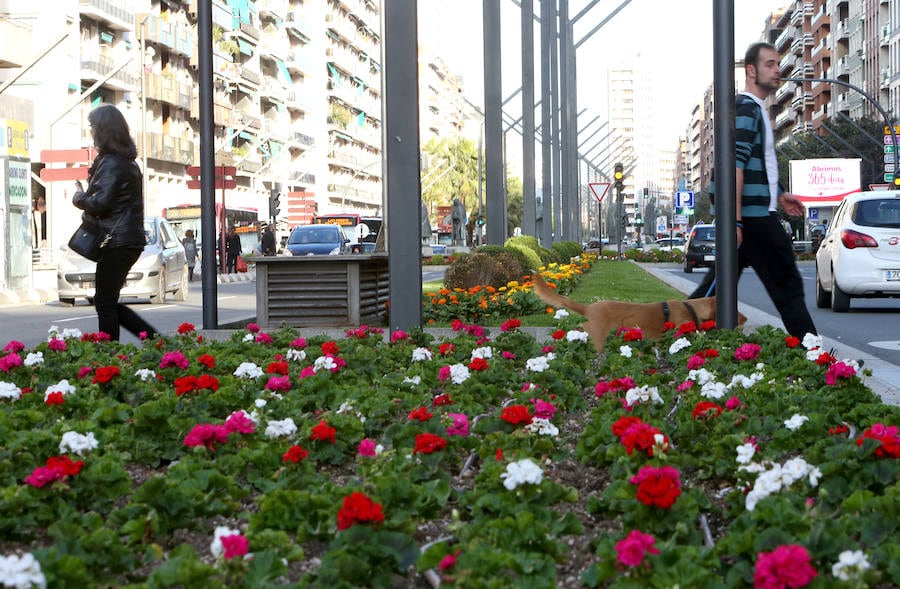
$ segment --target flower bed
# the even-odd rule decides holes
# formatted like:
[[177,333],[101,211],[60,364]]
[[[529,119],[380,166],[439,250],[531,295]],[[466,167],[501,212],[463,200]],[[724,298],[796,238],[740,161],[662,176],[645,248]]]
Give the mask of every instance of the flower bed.
[[207,341],[186,324],[178,336],[143,342],[141,347],[111,343],[98,334],[56,333],[33,350],[11,341],[0,356],[0,584],[7,586],[410,587],[429,582],[464,587],[890,587],[900,585],[898,408],[883,405],[861,381],[855,362],[834,359],[813,336],[802,343],[768,327],[750,335],[671,325],[661,342],[646,342],[639,330],[622,331],[599,358],[573,318],[560,314],[560,328],[544,343],[520,331],[517,319],[506,322],[494,336],[477,326],[455,323],[456,336],[442,341],[424,333],[394,333],[386,342],[380,330],[361,327],[336,340],[302,338],[294,330],[237,332],[226,342]]

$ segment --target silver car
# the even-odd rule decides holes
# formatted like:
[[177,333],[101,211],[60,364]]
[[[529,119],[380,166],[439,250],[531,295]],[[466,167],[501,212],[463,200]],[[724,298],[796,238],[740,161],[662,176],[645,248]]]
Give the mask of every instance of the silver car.
[[[121,297],[149,298],[152,304],[163,304],[167,293],[172,293],[175,300],[186,301],[189,288],[189,278],[184,249],[168,221],[161,217],[145,217],[144,226],[147,242],[141,255],[132,267],[126,278],[126,283],[121,292]],[[72,251],[66,249],[58,265],[57,278],[58,300],[63,304],[72,306],[77,298],[85,298],[92,304],[95,291],[95,263],[84,258]]]

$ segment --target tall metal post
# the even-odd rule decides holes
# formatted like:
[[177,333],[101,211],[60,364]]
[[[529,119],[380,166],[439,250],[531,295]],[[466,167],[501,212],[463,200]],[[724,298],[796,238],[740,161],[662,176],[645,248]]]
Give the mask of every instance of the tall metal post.
[[421,212],[418,70],[417,21],[417,0],[393,0],[383,3],[382,26],[384,43],[383,48],[384,127],[383,142],[386,170],[384,175],[385,211],[389,277],[389,324],[392,329],[408,329],[422,326]]
[[[198,70],[201,186],[200,186],[202,253],[202,260],[216,260],[216,232],[214,154],[215,144],[213,106],[212,13],[211,2],[198,2]],[[218,328],[217,313],[216,265],[203,262],[201,272],[203,319],[203,329],[214,329]]]
[[549,247],[552,240],[552,219],[553,137],[550,131],[551,127],[552,100],[550,95],[551,77],[551,45],[553,41],[551,31],[551,22],[554,13],[553,6],[554,0],[540,0],[541,16],[540,22],[541,60],[541,89],[542,93],[541,108],[541,120],[542,202],[542,218],[539,239],[543,247]]
[[523,164],[523,203],[522,234],[536,236],[535,204],[535,133],[534,110],[534,43],[533,0],[522,0],[521,9],[522,44],[522,128]]
[[571,219],[573,215],[574,188],[570,172],[570,165],[573,155],[570,151],[570,144],[569,137],[573,127],[574,117],[570,109],[572,105],[570,98],[574,91],[569,85],[571,80],[569,74],[570,61],[568,56],[570,28],[568,24],[568,2],[564,0],[559,3],[559,37],[558,59],[559,75],[559,96],[560,116],[559,131],[561,166],[560,189],[560,223],[556,230],[557,239],[571,240]]
[[507,238],[506,218],[506,196],[504,192],[502,131],[501,46],[501,21],[500,0],[484,0],[483,5],[484,77],[485,135],[485,152],[486,172],[485,176],[487,236],[489,244],[503,244]]
[[[562,164],[561,160],[560,123],[559,74],[558,29],[558,16],[556,0],[553,0],[553,10],[550,20],[550,82],[551,104],[551,118],[550,131],[553,143],[552,158],[553,173],[552,190],[552,224],[553,240],[559,240],[561,236],[561,178]],[[549,220],[545,214],[545,220]]]

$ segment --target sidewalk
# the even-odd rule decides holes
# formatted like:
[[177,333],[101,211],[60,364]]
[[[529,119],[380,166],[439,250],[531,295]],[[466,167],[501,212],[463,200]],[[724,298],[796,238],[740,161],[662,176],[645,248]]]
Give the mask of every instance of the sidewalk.
[[[872,376],[864,378],[866,385],[887,404],[900,406],[900,367],[881,360],[865,352],[849,346],[839,341],[825,337],[823,341],[824,348],[836,350],[835,355],[839,360],[847,358],[864,362],[863,369],[872,370]],[[744,327],[745,332],[752,331],[761,325],[770,325],[781,328],[783,324],[780,317],[774,316],[739,302],[738,308],[748,319]],[[686,294],[692,292],[696,285],[692,282],[650,264],[639,265],[652,275],[676,289]]]
[[[30,289],[5,290],[0,288],[0,306],[5,306],[23,304],[28,304],[37,305],[57,300],[57,290],[54,288],[28,288]],[[256,280],[255,269],[251,268],[248,272],[243,273],[225,274],[217,274],[217,284],[222,284],[238,282],[251,282]],[[199,277],[195,275],[195,279],[192,284],[192,288],[200,288],[201,282]]]

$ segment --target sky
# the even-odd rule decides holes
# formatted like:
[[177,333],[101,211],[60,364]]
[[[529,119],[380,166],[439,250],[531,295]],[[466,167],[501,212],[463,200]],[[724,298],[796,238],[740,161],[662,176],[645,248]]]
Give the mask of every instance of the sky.
[[[599,124],[606,119],[606,71],[611,67],[628,66],[640,54],[641,61],[652,64],[660,143],[676,147],[678,138],[688,125],[693,106],[702,100],[703,92],[713,82],[713,4],[719,0],[632,0],[616,16],[586,40],[577,50],[578,78],[578,110],[589,109],[583,116],[585,123],[600,114]],[[418,4],[420,45],[432,47],[442,57],[452,71],[463,76],[466,96],[475,104],[483,105],[482,42],[482,0],[421,0]],[[520,9],[512,0],[501,0],[503,74],[501,85],[504,99],[521,86]],[[741,59],[748,45],[760,39],[766,16],[787,4],[786,0],[735,0],[735,57]],[[575,24],[574,35],[578,42],[621,4],[622,0],[601,0]],[[571,18],[591,3],[586,0],[572,0],[569,5]],[[521,113],[521,99],[514,99],[506,107],[518,117]],[[539,96],[539,55],[535,72]],[[534,0],[535,11],[539,10],[540,0]],[[540,31],[536,28],[536,45]]]

